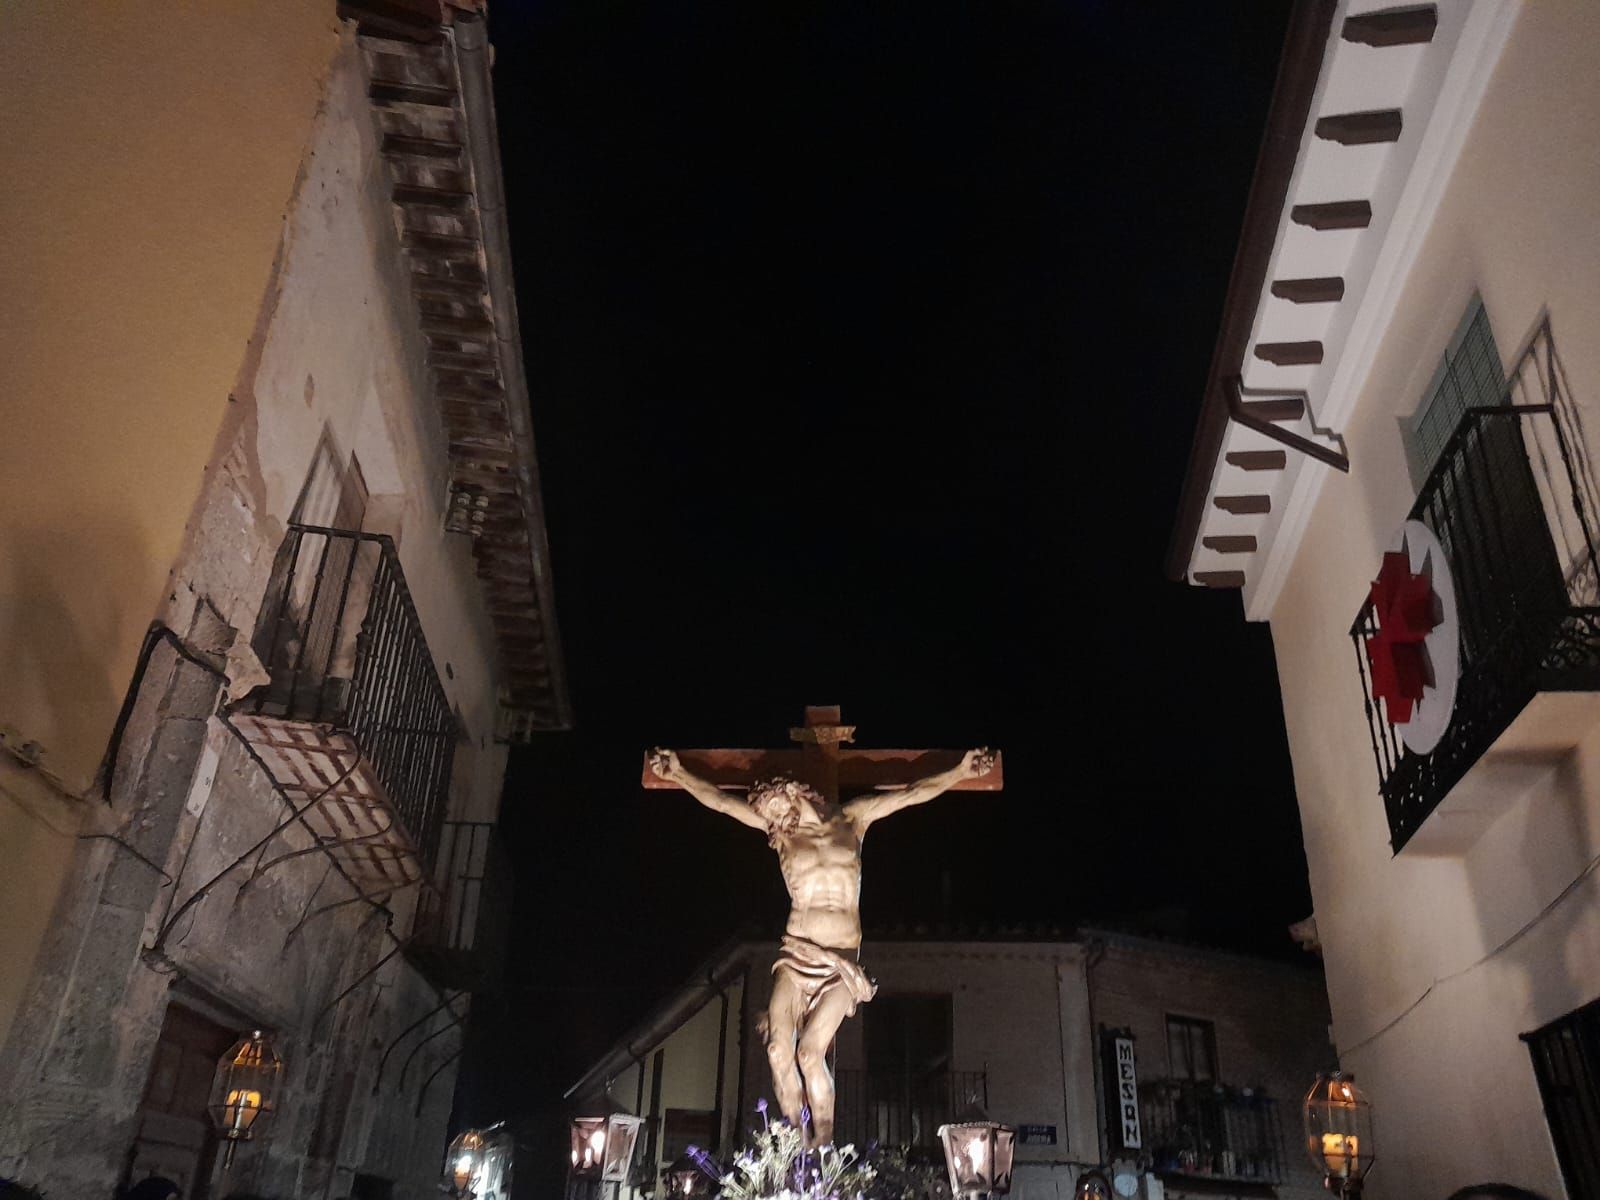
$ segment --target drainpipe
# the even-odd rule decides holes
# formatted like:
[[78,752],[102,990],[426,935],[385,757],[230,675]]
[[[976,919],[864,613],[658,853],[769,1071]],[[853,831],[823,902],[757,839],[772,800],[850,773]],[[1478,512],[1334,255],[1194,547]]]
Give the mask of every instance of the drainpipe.
[[727,1028],[729,1009],[728,991],[725,983],[719,994],[720,1008],[713,1116],[713,1143],[710,1148],[713,1153],[720,1153],[723,1140],[723,1122],[725,1114],[724,1094],[725,1086],[725,1067],[727,1044]]
[[512,260],[491,79],[491,51],[482,14],[457,13],[453,26],[461,96],[466,119],[466,150],[471,167],[485,256],[485,267],[509,422],[516,453],[515,471],[528,518],[529,550],[540,613],[547,667],[559,725],[566,729],[572,722],[549,566],[549,554],[512,271]]
[[1095,938],[1090,941],[1083,959],[1083,975],[1091,1042],[1091,1059],[1093,1071],[1097,1145],[1097,1156],[1102,1163],[1107,1160],[1108,1145],[1102,1063],[1101,1036],[1095,1015],[1093,980],[1093,969],[1104,956],[1106,948],[1103,939]]

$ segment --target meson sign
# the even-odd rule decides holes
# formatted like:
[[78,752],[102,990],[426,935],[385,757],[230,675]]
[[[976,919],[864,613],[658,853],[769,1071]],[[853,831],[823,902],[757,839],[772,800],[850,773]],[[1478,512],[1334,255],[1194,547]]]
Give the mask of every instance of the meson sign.
[[1123,1147],[1127,1149],[1138,1149],[1142,1146],[1133,1040],[1128,1037],[1115,1037],[1114,1042],[1117,1087]]

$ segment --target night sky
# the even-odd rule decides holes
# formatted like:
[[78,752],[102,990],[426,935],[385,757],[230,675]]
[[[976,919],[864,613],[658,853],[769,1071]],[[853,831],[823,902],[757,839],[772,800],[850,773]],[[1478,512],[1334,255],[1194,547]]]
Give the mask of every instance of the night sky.
[[1237,597],[1168,583],[1162,566],[1286,22],[1287,5],[1092,3],[625,5],[494,0],[490,14],[515,266],[562,632],[578,727],[513,753],[502,817],[518,885],[507,994],[479,1000],[458,1115],[475,1123],[526,1113],[560,1139],[559,1095],[613,1039],[741,925],[775,935],[787,909],[777,866],[760,837],[677,793],[640,791],[640,759],[647,746],[780,746],[806,703],[840,703],[862,746],[996,746],[1005,752],[1005,792],[950,796],[884,824],[867,843],[863,912],[870,928],[900,922],[1156,922],[1211,943],[1292,954],[1284,927],[1311,911],[1268,629],[1243,622]]

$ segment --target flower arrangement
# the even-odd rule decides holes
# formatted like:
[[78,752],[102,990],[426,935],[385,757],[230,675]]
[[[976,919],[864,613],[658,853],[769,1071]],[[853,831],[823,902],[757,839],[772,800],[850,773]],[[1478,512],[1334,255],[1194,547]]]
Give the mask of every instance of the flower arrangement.
[[[687,1153],[714,1182],[719,1200],[947,1200],[948,1190],[941,1167],[916,1163],[903,1148],[880,1149],[873,1143],[860,1153],[853,1144],[806,1149],[802,1130],[782,1119],[769,1120],[766,1100],[757,1103],[763,1126],[725,1169],[703,1150],[690,1146]],[[809,1114],[802,1113],[802,1126]]]

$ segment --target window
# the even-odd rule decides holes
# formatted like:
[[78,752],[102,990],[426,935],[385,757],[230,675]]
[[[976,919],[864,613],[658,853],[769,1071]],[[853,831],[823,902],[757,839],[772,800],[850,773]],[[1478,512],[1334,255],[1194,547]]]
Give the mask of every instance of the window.
[[1499,355],[1482,301],[1475,296],[1455,331],[1415,413],[1401,421],[1408,463],[1414,484],[1420,489],[1464,414],[1472,408],[1503,406],[1506,383]]
[[691,1144],[704,1148],[715,1147],[715,1110],[698,1110],[667,1108],[663,1125],[661,1161],[672,1163],[684,1155]]
[[1217,1077],[1214,1027],[1212,1021],[1169,1015],[1167,1019],[1167,1034],[1170,1078],[1197,1081],[1215,1081]]
[[1596,1000],[1524,1038],[1529,1046],[1551,1136],[1571,1200],[1600,1200],[1600,1000]]
[[864,1011],[864,1030],[867,1067],[870,1074],[914,1080],[949,1070],[951,1055],[951,997],[947,995],[892,995],[877,997]]

